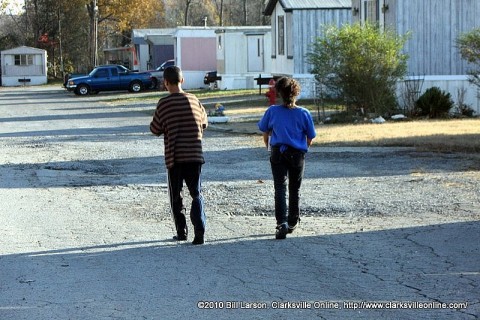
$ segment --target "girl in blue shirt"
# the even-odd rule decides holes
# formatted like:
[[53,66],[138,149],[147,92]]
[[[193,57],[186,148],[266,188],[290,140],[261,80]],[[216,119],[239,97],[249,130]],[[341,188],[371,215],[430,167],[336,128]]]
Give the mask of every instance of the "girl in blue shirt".
[[[277,93],[284,102],[280,105],[273,105],[269,107],[257,125],[263,133],[264,144],[271,149],[270,159],[275,191],[275,214],[277,225],[275,239],[285,239],[287,234],[293,232],[300,220],[299,203],[299,192],[304,173],[305,155],[316,133],[312,117],[308,110],[295,104],[300,91],[300,84],[292,78],[282,77],[276,82],[275,86]],[[288,206],[287,210],[286,192],[287,186],[289,191]]]

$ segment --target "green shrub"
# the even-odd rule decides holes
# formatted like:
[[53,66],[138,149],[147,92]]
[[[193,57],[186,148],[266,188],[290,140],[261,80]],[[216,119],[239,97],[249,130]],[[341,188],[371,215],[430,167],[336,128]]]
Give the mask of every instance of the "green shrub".
[[446,93],[437,87],[431,87],[425,91],[415,103],[417,115],[422,116],[428,116],[431,118],[435,118],[447,115],[455,103],[452,101],[450,93]]
[[397,107],[396,94],[397,81],[405,76],[407,68],[406,63],[408,58],[402,51],[404,45],[410,34],[401,37],[391,30],[380,31],[377,25],[367,23],[363,25],[358,24],[350,25],[345,25],[340,28],[333,26],[324,26],[323,36],[316,39],[312,45],[311,51],[307,55],[308,62],[312,65],[311,73],[315,75],[316,81],[324,88],[326,92],[343,98],[350,110],[362,110],[364,114],[373,113],[380,115],[388,114]]
[[469,81],[473,84],[480,88],[480,28],[476,28],[468,32],[463,33],[456,39],[456,43],[462,58],[468,62],[472,66],[474,66],[474,69],[468,71],[469,77]]

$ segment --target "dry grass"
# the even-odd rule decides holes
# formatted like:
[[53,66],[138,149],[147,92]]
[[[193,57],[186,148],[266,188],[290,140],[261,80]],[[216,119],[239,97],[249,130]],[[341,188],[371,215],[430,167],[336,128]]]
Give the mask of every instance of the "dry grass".
[[263,107],[259,107],[239,108],[230,108],[225,111],[225,115],[229,116],[236,115],[262,115],[265,111],[268,108],[261,106]]
[[351,146],[402,146],[415,147],[419,149],[441,151],[451,151],[480,152],[480,119],[464,119],[460,120],[432,120],[401,122],[390,122],[382,124],[363,124],[341,125],[323,125],[317,126],[317,137],[314,141],[314,145]]
[[[448,152],[480,152],[480,118],[475,119],[421,120],[394,122],[389,122],[382,124],[357,124],[317,125],[317,137],[312,144],[316,146],[380,146],[403,147],[414,147],[420,150],[426,150]],[[229,116],[261,116],[268,107],[268,103],[264,95],[259,95],[256,90],[245,90],[237,92],[203,90],[194,93],[211,101],[203,103],[207,109],[213,109],[217,102],[221,103],[226,107],[225,114]],[[256,121],[237,123],[237,125],[245,126],[247,131],[257,132]],[[316,108],[312,101],[305,100],[301,105],[315,112]]]

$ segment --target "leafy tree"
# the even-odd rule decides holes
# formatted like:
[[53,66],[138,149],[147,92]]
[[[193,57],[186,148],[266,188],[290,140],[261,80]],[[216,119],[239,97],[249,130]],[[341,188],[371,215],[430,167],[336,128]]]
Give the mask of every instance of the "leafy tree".
[[18,1],[10,0],[0,0],[0,15],[3,14],[12,14],[12,15],[16,14],[16,11],[18,11],[21,9],[21,5]]
[[479,87],[480,87],[480,28],[478,28],[471,31],[461,34],[457,39],[457,46],[462,57],[464,59],[473,65],[476,69],[468,71],[469,75],[470,75],[469,80],[470,82]]
[[[0,20],[0,51],[21,45],[43,48],[48,51],[48,59],[54,74],[60,74],[62,64],[66,72],[88,72],[93,66],[95,35],[97,35],[97,52],[99,56],[98,61],[102,61],[102,53],[104,48],[118,47],[127,45],[131,43],[130,35],[133,28],[170,28],[185,24],[196,26],[203,26],[206,16],[208,26],[223,25],[231,25],[262,24],[262,18],[263,0],[139,0],[133,2],[129,0],[96,0],[98,10],[95,15],[94,0],[25,0],[25,11],[17,16],[10,15]],[[5,13],[5,7],[14,0],[0,0],[0,14]],[[95,21],[97,17],[97,32],[95,32]],[[223,14],[219,11],[221,7]]]
[[[105,43],[108,37],[116,42],[110,41],[110,45],[119,46],[124,46],[130,42],[129,36],[132,29],[139,28],[150,28],[160,26],[164,11],[163,1],[155,0],[136,0],[134,5],[131,0],[97,0],[98,16],[97,36],[99,37],[99,43]],[[86,6],[88,13],[90,24],[90,39],[89,43],[93,45],[95,36],[93,33],[95,26],[94,22],[95,18],[95,13],[94,2],[91,0],[87,0]],[[115,33],[116,37],[110,37]],[[89,54],[93,57],[93,51]],[[100,45],[100,49],[104,46]]]
[[48,53],[48,59],[51,66],[48,71],[54,76],[59,76],[63,60],[66,72],[70,72],[73,66],[81,68],[82,65],[88,65],[88,51],[85,50],[89,42],[88,33],[88,25],[84,22],[89,20],[84,5],[79,5],[79,0],[25,0],[25,11],[21,17],[24,22],[24,27],[20,29],[24,35],[24,45],[46,49]]
[[359,109],[365,112],[371,112],[381,115],[388,113],[394,109],[397,104],[395,90],[397,81],[406,75],[406,66],[407,56],[401,52],[408,36],[399,36],[390,30],[380,31],[377,26],[368,23],[362,26],[360,24],[346,25],[340,28],[333,26],[324,26],[323,36],[316,39],[312,46],[312,50],[307,54],[307,58],[313,67],[311,71],[319,83],[324,86],[329,93],[344,98],[350,110]]
[[2,50],[11,48],[19,46],[25,43],[25,37],[23,32],[25,28],[25,24],[23,16],[4,11],[8,3],[4,1],[0,0],[0,51]]
[[93,56],[95,33],[98,37],[98,45],[97,52],[101,54],[103,48],[107,46],[123,46],[131,41],[129,36],[133,28],[160,27],[164,10],[162,1],[156,0],[137,0],[134,6],[129,0],[97,0],[98,16],[98,28],[96,33],[94,32],[95,20],[94,0],[26,0],[23,18],[26,22],[25,35],[25,45],[47,49],[49,62],[54,66],[60,66],[60,42],[62,42],[62,54],[66,71],[86,72],[93,67]]
[[135,28],[151,28],[159,26],[163,18],[164,6],[163,1],[155,0],[136,0],[133,4],[131,0],[98,0],[99,14],[100,14],[99,23],[112,23],[120,31],[130,31]]

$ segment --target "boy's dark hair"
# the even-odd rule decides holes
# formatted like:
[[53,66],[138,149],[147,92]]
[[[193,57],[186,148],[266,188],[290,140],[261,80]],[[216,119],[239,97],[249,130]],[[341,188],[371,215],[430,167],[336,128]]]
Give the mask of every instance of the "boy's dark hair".
[[293,108],[295,105],[296,98],[300,93],[301,89],[299,83],[295,80],[291,78],[287,77],[283,77],[278,79],[275,85],[275,90],[276,88],[277,93],[282,99],[285,105],[289,108]]
[[169,83],[175,85],[180,83],[183,76],[182,72],[180,68],[176,66],[170,66],[165,69],[163,74],[164,80],[165,80]]

